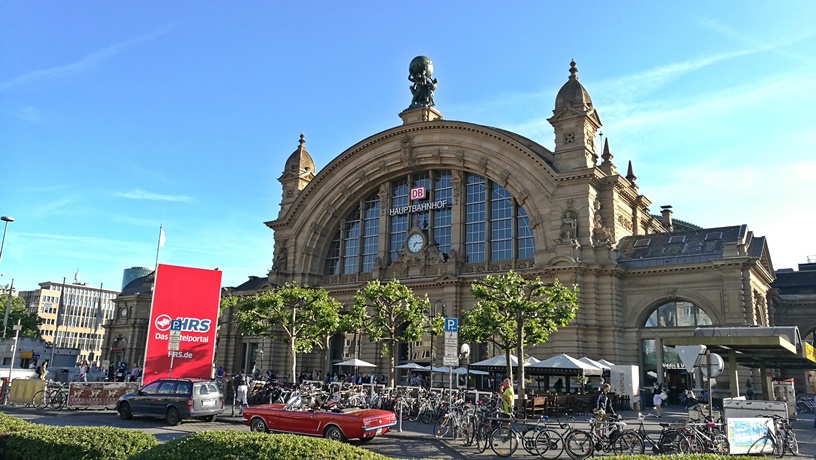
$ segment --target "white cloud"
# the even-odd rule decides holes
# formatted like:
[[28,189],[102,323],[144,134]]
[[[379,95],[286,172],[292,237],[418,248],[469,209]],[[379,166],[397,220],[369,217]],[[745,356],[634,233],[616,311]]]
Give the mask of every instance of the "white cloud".
[[122,198],[141,200],[161,201],[182,202],[188,202],[193,200],[190,196],[182,195],[164,195],[148,192],[140,189],[136,189],[129,192],[115,192],[115,196]]
[[45,81],[61,80],[83,74],[93,70],[101,64],[117,55],[123,50],[133,45],[150,41],[167,33],[172,27],[166,27],[157,31],[138,37],[117,43],[93,52],[74,62],[60,66],[34,71],[0,82],[0,91],[8,90],[18,86]]
[[44,119],[37,108],[31,106],[23,107],[16,110],[11,115],[21,120],[37,124],[40,124],[44,122]]

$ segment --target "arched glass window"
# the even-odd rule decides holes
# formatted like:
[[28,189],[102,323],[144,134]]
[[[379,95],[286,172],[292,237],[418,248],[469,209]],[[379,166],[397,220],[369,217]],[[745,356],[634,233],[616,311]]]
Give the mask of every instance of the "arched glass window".
[[692,303],[684,301],[673,301],[662,304],[655,309],[645,322],[644,327],[685,327],[708,326],[713,324],[709,316],[700,308]]
[[380,207],[378,195],[372,195],[366,199],[346,216],[341,225],[341,231],[337,232],[329,247],[324,270],[326,275],[335,275],[340,273],[341,269],[343,274],[348,274],[371,271],[375,260],[377,256]]

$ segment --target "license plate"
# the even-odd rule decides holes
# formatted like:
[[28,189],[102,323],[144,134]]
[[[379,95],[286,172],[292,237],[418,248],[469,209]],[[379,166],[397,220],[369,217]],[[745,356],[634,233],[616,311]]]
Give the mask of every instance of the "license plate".
[[383,428],[380,428],[376,430],[376,434],[374,435],[378,436],[382,434],[383,432]]
[[202,405],[206,407],[210,406],[214,406],[215,405],[215,401],[213,400],[204,400],[202,403]]

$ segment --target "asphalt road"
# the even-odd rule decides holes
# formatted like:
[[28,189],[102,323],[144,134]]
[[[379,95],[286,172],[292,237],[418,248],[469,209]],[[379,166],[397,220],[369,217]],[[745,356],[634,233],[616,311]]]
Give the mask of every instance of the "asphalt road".
[[[137,429],[154,435],[159,442],[166,442],[193,432],[207,430],[225,430],[248,431],[248,427],[241,422],[240,416],[230,417],[229,412],[215,422],[186,421],[175,427],[167,425],[163,420],[137,417],[129,421],[121,420],[115,411],[40,410],[15,406],[0,406],[0,411],[34,423],[56,426],[110,426],[128,429]],[[432,458],[439,459],[475,459],[496,458],[489,449],[480,455],[474,447],[465,447],[457,440],[448,439],[441,441],[435,439],[432,435],[432,425],[425,425],[418,422],[404,422],[402,433],[396,430],[361,447],[393,458],[408,459]],[[800,445],[801,456],[812,459],[816,453],[816,431],[813,427],[813,414],[805,414],[801,419],[792,422]],[[647,420],[647,431],[657,434],[659,430],[658,421],[681,421],[683,413],[675,413],[669,410],[661,419],[651,418]],[[623,417],[635,428],[637,414],[632,412],[624,412]],[[511,458],[531,459],[539,457],[526,454],[521,447]],[[567,458],[565,453],[562,458]]]

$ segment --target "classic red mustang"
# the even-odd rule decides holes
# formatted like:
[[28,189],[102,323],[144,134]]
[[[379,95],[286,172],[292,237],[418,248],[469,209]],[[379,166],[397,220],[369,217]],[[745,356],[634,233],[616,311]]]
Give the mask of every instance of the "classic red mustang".
[[254,406],[243,411],[243,422],[254,432],[275,432],[292,433],[313,436],[320,436],[339,441],[357,438],[363,442],[367,442],[380,435],[385,433],[397,423],[394,412],[372,409],[348,410],[341,412],[328,411],[321,409],[311,409],[299,404],[274,404]]

